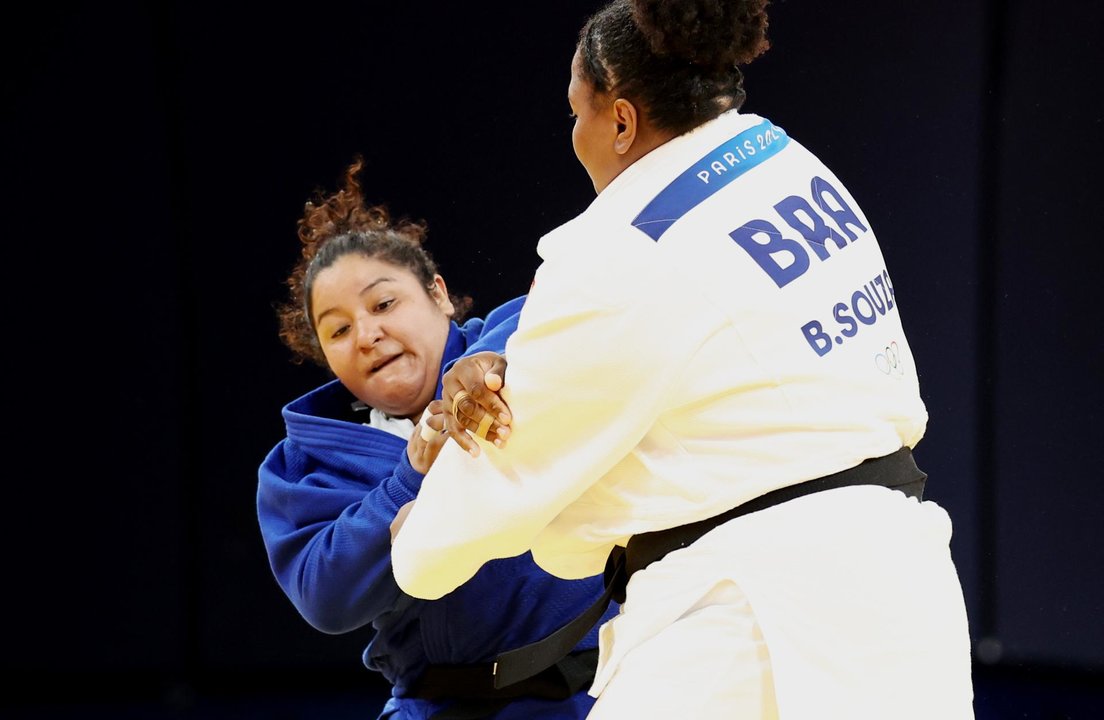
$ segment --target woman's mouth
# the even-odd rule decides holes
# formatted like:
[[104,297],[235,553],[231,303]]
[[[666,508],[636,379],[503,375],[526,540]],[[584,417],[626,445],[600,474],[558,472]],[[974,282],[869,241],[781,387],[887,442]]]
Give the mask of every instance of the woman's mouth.
[[388,357],[383,358],[372,365],[369,371],[369,374],[374,374],[383,368],[387,366],[396,360],[402,357],[403,353],[399,353]]

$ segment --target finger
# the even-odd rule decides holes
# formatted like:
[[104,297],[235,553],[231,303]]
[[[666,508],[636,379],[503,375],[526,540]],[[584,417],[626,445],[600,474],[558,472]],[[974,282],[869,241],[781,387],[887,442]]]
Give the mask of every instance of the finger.
[[[464,390],[467,394],[458,405],[459,413],[472,422],[469,429],[473,430],[477,427],[484,413],[489,413],[501,424],[509,424],[512,418],[508,407],[497,391],[491,389],[485,381],[487,377],[481,376],[478,383]],[[499,377],[492,374],[491,379],[492,385]]]
[[428,471],[432,461],[427,455],[427,450],[430,446],[429,442],[425,440],[420,430],[416,428],[417,432],[412,435],[407,445],[406,451],[407,457],[412,467],[418,472],[424,474]]
[[445,429],[447,436],[455,441],[464,450],[474,457],[478,456],[480,452],[479,446],[469,434],[460,420],[450,413],[443,414],[445,425]]
[[433,400],[427,406],[423,412],[421,417],[416,425],[419,437],[427,443],[433,442],[444,429],[444,422],[442,414],[442,402],[439,400]]
[[500,448],[504,447],[506,441],[510,433],[510,427],[499,424],[497,420],[487,434],[486,439],[497,447]]
[[450,401],[450,411],[453,416],[460,418],[462,413],[466,416],[471,414],[472,410],[476,405],[469,392],[465,389],[459,389],[452,397]]
[[499,448],[503,447],[511,429],[499,423],[490,413],[485,413],[478,426],[475,431],[476,436],[484,439]]
[[446,426],[446,416],[440,413],[433,416],[426,421],[432,429],[432,437],[427,443],[427,448],[435,458],[447,440],[449,436],[448,430]]
[[494,416],[488,412],[484,412],[475,432],[476,436],[487,440],[487,434],[494,422]]
[[512,420],[512,415],[507,404],[497,392],[487,396],[487,402],[484,407],[486,411],[492,413],[498,423],[505,426],[511,424]]
[[435,460],[441,449],[447,441],[450,436],[446,430],[435,434],[433,439],[427,443],[427,453],[432,455]]
[[445,425],[446,419],[445,421],[446,416],[443,414],[438,414],[429,418],[425,421],[426,425],[436,434],[442,434],[447,432],[447,429]]
[[492,391],[497,392],[501,389],[504,384],[505,371],[507,366],[505,358],[496,354],[492,359],[490,364],[486,369],[484,373],[484,382]]
[[445,422],[444,403],[440,400],[433,400],[427,407],[423,415],[422,421],[428,425],[435,433],[443,433],[445,430]]
[[509,425],[512,421],[512,416],[506,404],[499,393],[503,385],[502,377],[492,372],[485,375],[484,380],[486,388],[495,394],[489,397],[487,411],[493,413],[498,423],[502,425]]
[[505,374],[507,366],[506,358],[499,355],[494,355],[490,366],[483,375],[483,384],[490,392],[494,393],[490,405],[487,409],[495,414],[498,421],[507,426],[512,420],[512,414],[501,395],[501,391],[505,384]]

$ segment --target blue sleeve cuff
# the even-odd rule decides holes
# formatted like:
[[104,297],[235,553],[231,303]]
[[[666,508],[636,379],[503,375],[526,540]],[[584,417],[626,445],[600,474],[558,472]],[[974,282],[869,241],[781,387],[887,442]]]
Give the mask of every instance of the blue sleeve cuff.
[[405,451],[404,450],[399,461],[395,467],[391,482],[385,483],[385,491],[398,509],[407,503],[414,500],[419,492],[424,475],[413,468]]

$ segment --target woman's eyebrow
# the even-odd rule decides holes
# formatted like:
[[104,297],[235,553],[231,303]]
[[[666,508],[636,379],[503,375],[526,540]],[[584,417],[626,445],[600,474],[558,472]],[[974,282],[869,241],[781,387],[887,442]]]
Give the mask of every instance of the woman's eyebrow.
[[[362,297],[377,285],[386,282],[392,282],[396,281],[393,277],[385,276],[377,279],[371,282],[359,291],[358,296]],[[331,307],[319,313],[315,319],[315,326],[319,325],[324,317],[330,313],[336,311],[337,307]]]

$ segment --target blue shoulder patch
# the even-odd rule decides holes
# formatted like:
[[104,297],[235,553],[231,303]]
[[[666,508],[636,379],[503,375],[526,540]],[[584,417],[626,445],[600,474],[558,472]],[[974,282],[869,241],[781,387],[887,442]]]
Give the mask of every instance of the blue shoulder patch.
[[789,138],[783,129],[766,120],[764,122],[735,136],[703,156],[662,190],[632,221],[632,225],[656,241],[681,217],[732,181],[776,154],[788,144]]

